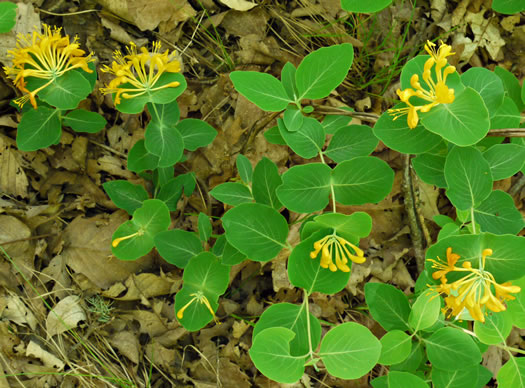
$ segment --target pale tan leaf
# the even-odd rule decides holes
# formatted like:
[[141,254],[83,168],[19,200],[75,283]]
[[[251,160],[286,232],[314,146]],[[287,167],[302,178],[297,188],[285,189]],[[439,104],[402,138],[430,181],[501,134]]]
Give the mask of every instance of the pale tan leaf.
[[17,295],[8,295],[6,297],[7,301],[6,306],[1,315],[1,317],[15,323],[22,325],[26,324],[34,330],[37,324],[37,320],[32,312]]
[[60,372],[65,366],[64,362],[51,353],[43,349],[40,345],[33,341],[30,341],[26,349],[26,357],[33,357],[41,360],[44,365],[55,369]]
[[77,327],[78,323],[87,319],[84,311],[80,305],[80,297],[75,295],[70,295],[59,301],[52,311],[50,311],[46,320],[46,325],[47,337],[49,338],[55,335],[68,331],[69,329]]
[[14,196],[18,196],[23,198],[27,198],[28,181],[27,177],[22,167],[19,153],[16,149],[11,147],[5,142],[4,138],[0,136],[0,191]]
[[257,6],[257,4],[250,1],[244,0],[220,0],[220,2],[232,9],[239,11],[247,11]]
[[109,339],[110,344],[116,348],[120,353],[126,357],[135,364],[139,364],[140,345],[137,336],[133,333],[129,331],[122,331],[116,333],[112,336]]

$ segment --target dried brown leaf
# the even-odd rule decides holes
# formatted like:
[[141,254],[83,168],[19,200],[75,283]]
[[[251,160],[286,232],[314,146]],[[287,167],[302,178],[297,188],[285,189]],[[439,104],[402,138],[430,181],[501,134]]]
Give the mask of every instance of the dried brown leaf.
[[0,192],[4,192],[11,195],[26,198],[28,194],[28,180],[21,163],[21,158],[19,153],[16,149],[9,146],[4,137],[0,136]]
[[84,311],[80,305],[80,297],[76,295],[70,295],[59,301],[53,309],[49,313],[46,320],[46,327],[47,337],[49,338],[56,334],[60,334],[69,330],[69,329],[77,327],[78,323],[87,319]]

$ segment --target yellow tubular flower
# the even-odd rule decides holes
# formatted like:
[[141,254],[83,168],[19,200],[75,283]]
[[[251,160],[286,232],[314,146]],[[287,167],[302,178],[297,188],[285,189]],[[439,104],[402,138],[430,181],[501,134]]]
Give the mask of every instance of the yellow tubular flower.
[[[446,295],[445,299],[446,309],[450,311],[449,316],[454,316],[460,318],[466,309],[474,320],[484,322],[487,309],[496,312],[504,311],[506,307],[503,301],[516,299],[510,293],[516,294],[522,290],[517,286],[512,286],[510,282],[498,284],[492,274],[484,269],[485,267],[486,257],[492,255],[493,251],[489,249],[482,250],[481,267],[480,269],[473,268],[471,262],[466,261],[462,263],[461,267],[457,267],[456,264],[460,256],[452,252],[452,247],[447,248],[447,264],[440,261],[439,257],[435,260],[429,259],[432,263],[432,268],[438,269],[431,275],[435,279],[441,279],[441,284],[437,286],[428,286],[441,294]],[[446,276],[454,272],[463,272],[467,274],[461,278],[449,284]],[[494,289],[496,295],[492,294]]]
[[114,61],[111,66],[104,66],[102,70],[116,76],[105,88],[100,89],[103,94],[108,94],[115,93],[115,104],[117,105],[121,102],[121,98],[132,98],[140,96],[148,92],[151,92],[167,88],[180,86],[180,82],[172,82],[159,86],[155,86],[159,79],[164,73],[179,73],[181,70],[180,62],[174,59],[174,52],[170,55],[168,50],[161,54],[160,52],[161,44],[159,41],[153,43],[153,51],[149,52],[146,48],[142,47],[139,53],[135,44],[131,42],[129,47],[126,47],[128,54],[123,56],[121,52],[117,50],[114,54]]
[[[395,109],[389,109],[388,112],[393,115],[395,120],[402,116],[407,115],[407,121],[409,128],[413,129],[417,126],[419,119],[417,111],[427,112],[436,105],[452,103],[455,99],[454,90],[449,88],[446,84],[447,76],[455,72],[455,66],[449,66],[442,70],[447,64],[447,57],[454,54],[451,51],[451,46],[441,43],[440,47],[436,50],[434,43],[427,41],[425,48],[430,57],[425,63],[422,78],[428,89],[424,89],[421,85],[417,74],[412,75],[410,82],[412,88],[408,88],[404,90],[399,89],[396,91],[401,101],[408,105],[407,107]],[[415,96],[428,101],[428,105],[415,106],[410,103],[410,98]],[[436,81],[431,77],[431,70],[434,66]]]
[[[347,264],[349,260],[359,264],[365,262],[364,252],[358,247],[344,239],[334,234],[323,237],[323,238],[314,243],[314,250],[309,254],[312,259],[316,259],[320,251],[321,253],[320,267],[327,268],[334,272],[338,270],[338,269],[344,272],[350,272],[350,268]],[[355,254],[350,251],[347,246],[351,247]],[[335,265],[333,261],[335,257]]]
[[[85,56],[85,51],[79,49],[78,37],[75,37],[71,43],[68,35],[62,37],[61,28],[53,27],[43,24],[44,30],[43,34],[36,31],[27,35],[19,34],[17,38],[17,48],[8,52],[13,59],[13,67],[4,67],[4,71],[10,77],[17,88],[27,94],[13,101],[21,107],[29,100],[34,108],[37,108],[35,97],[37,93],[44,89],[61,76],[72,69],[80,68],[89,73],[93,71],[88,67],[88,63],[93,61],[92,54]],[[33,77],[48,80],[48,82],[33,91],[27,90],[27,77]]]
[[193,297],[186,305],[185,305],[180,309],[178,311],[176,315],[178,319],[182,319],[183,317],[184,312],[192,303],[196,301],[205,305],[213,317],[214,321],[216,324],[220,324],[220,322],[217,318],[209,301],[205,295],[200,291],[199,292],[191,294],[189,295]]

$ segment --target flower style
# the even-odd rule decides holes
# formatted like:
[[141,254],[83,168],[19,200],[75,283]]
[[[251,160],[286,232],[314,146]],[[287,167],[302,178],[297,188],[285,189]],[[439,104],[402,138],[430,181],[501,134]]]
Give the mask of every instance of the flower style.
[[[438,104],[448,104],[453,102],[455,98],[454,93],[454,89],[450,89],[446,84],[447,76],[455,72],[455,66],[449,66],[444,68],[447,64],[447,57],[454,54],[451,51],[451,46],[441,43],[440,47],[436,50],[436,44],[428,41],[424,48],[431,57],[425,63],[422,77],[428,88],[428,90],[423,89],[419,81],[419,76],[415,73],[410,80],[411,87],[404,90],[398,89],[396,92],[402,102],[407,103],[407,107],[395,109],[389,109],[388,112],[394,115],[394,121],[407,113],[407,123],[411,129],[416,127],[419,120],[418,111],[425,113]],[[409,100],[413,96],[421,98],[429,103],[418,107],[411,104]],[[435,82],[431,75],[431,69],[435,65],[435,73],[437,82]]]
[[153,42],[153,52],[149,52],[146,48],[142,47],[139,54],[136,45],[132,42],[126,48],[128,54],[124,55],[118,50],[114,52],[114,60],[111,67],[105,65],[102,71],[115,75],[115,78],[104,88],[100,89],[103,94],[115,93],[115,104],[118,105],[121,101],[121,97],[128,99],[140,96],[146,93],[168,88],[180,86],[179,82],[170,82],[164,85],[156,86],[161,76],[166,73],[179,73],[181,70],[180,62],[174,58],[174,52],[170,55],[168,50],[161,54],[160,51],[161,45],[160,41]]
[[[440,279],[441,284],[437,286],[429,286],[440,294],[448,295],[444,298],[446,306],[445,311],[450,310],[449,316],[461,317],[466,309],[472,318],[479,321],[484,322],[487,309],[496,312],[504,311],[507,307],[502,303],[506,300],[512,300],[516,298],[509,293],[517,293],[521,291],[521,287],[513,286],[509,281],[499,285],[495,280],[492,274],[484,269],[485,265],[486,257],[492,255],[492,249],[486,249],[482,250],[481,269],[472,268],[471,262],[467,261],[463,262],[460,268],[456,264],[460,256],[452,252],[451,246],[447,250],[447,263],[443,263],[439,258],[437,260],[429,259],[432,263],[432,268],[438,269],[431,275],[435,280]],[[467,275],[449,284],[446,275],[454,272],[459,273],[463,272]]]
[[183,317],[184,312],[193,302],[198,301],[199,303],[203,303],[205,305],[212,315],[215,322],[215,323],[220,324],[220,322],[217,318],[213,309],[212,308],[210,303],[206,296],[200,291],[196,292],[198,293],[193,293],[189,295],[193,297],[186,305],[185,305],[180,309],[178,311],[176,315],[178,319],[182,319]]
[[[43,24],[44,34],[35,31],[27,35],[19,34],[17,40],[17,48],[8,52],[13,59],[13,67],[4,67],[4,71],[12,79],[15,86],[25,94],[13,102],[21,107],[29,100],[34,108],[38,108],[35,97],[38,93],[50,85],[58,78],[72,69],[79,68],[91,74],[92,70],[88,67],[88,63],[93,61],[92,53],[86,56],[84,50],[79,49],[78,37],[75,37],[71,43],[68,34],[64,38],[61,34],[61,28],[53,27]],[[27,77],[34,77],[49,81],[32,91],[27,90]]]
[[[328,235],[314,243],[314,249],[310,254],[310,258],[315,259],[318,255],[320,251],[322,251],[320,265],[323,268],[328,268],[333,272],[337,271],[337,268],[343,272],[350,272],[350,268],[347,264],[349,259],[354,262],[359,264],[365,261],[364,253],[361,249],[342,238],[335,234]],[[352,248],[355,253],[355,255],[348,250],[347,245]],[[335,254],[335,265],[332,261]]]

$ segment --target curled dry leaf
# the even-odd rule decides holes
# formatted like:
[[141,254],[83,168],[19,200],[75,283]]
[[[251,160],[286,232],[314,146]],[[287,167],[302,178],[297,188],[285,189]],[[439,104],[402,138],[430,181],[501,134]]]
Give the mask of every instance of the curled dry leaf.
[[232,9],[239,11],[247,11],[257,6],[257,4],[250,1],[244,0],[220,0],[220,2]]
[[6,319],[17,324],[22,325],[28,325],[34,331],[37,325],[37,320],[32,312],[17,295],[8,295],[5,302],[6,306],[3,311],[0,315],[1,318]]
[[36,358],[42,361],[44,365],[57,370],[57,371],[61,371],[65,366],[64,362],[51,353],[42,348],[40,345],[33,341],[30,341],[26,349],[26,356]]
[[59,301],[55,307],[50,311],[46,320],[46,325],[47,337],[50,338],[54,335],[60,334],[78,326],[79,322],[86,320],[86,316],[84,311],[80,305],[80,297],[75,295],[70,295]]

